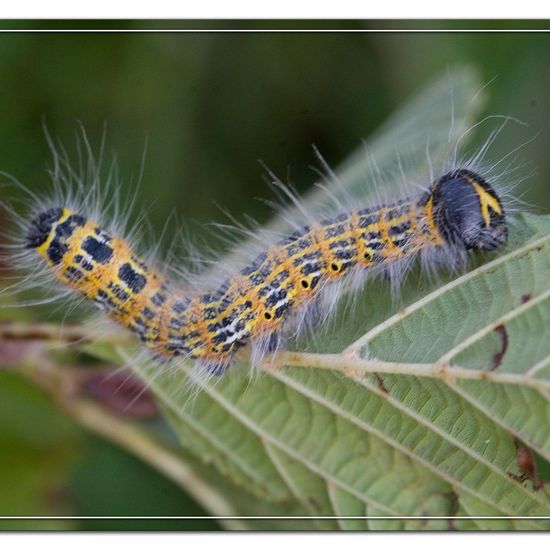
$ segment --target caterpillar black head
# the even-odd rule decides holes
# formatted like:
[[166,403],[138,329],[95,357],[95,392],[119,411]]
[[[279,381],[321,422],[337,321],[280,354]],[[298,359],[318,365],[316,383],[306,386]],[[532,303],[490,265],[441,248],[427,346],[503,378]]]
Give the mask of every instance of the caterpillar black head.
[[52,229],[53,224],[61,218],[63,214],[63,208],[53,208],[39,213],[31,222],[26,237],[26,248],[39,248],[48,238]]
[[493,189],[480,175],[468,170],[460,169],[446,174],[435,183],[432,193],[434,221],[441,235],[449,242],[461,244],[467,249],[493,250],[505,243],[508,237],[508,232],[505,213],[499,198]]

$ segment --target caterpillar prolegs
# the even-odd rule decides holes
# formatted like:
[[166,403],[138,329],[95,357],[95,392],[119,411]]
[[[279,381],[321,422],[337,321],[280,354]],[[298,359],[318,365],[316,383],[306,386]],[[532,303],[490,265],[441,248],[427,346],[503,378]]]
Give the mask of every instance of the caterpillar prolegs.
[[354,274],[384,269],[422,254],[452,251],[452,256],[463,255],[470,249],[493,250],[506,242],[508,234],[506,215],[501,201],[490,182],[474,171],[466,168],[457,168],[436,179],[425,191],[406,199],[370,208],[357,208],[304,226],[270,245],[245,266],[238,269],[216,288],[197,291],[180,286],[138,256],[126,240],[102,228],[100,222],[62,204],[39,212],[27,225],[25,243],[61,282],[87,300],[96,304],[113,320],[133,331],[154,355],[161,358],[192,358],[210,373],[220,374],[230,365],[238,349],[250,344],[256,349],[256,357],[278,350],[281,334],[288,330],[287,324],[301,312],[307,310],[310,317],[317,315],[315,305],[333,283],[339,283]]

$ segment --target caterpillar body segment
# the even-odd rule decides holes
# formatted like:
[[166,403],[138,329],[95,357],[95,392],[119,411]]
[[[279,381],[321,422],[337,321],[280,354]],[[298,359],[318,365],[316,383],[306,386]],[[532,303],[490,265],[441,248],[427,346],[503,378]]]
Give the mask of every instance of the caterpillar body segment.
[[33,221],[28,236],[28,247],[34,248],[61,282],[70,287],[87,300],[94,303],[119,324],[136,332],[148,347],[155,349],[164,338],[161,332],[163,306],[169,296],[173,298],[173,293],[165,279],[132,251],[124,239],[112,236],[101,228],[96,222],[65,208],[53,208],[42,213]]
[[500,200],[491,186],[475,172],[459,169],[447,173],[432,184],[428,190],[418,196],[374,208],[357,209],[307,225],[269,247],[246,266],[238,270],[217,288],[207,293],[182,289],[135,254],[125,240],[102,229],[97,221],[64,207],[51,208],[40,213],[31,221],[26,238],[26,247],[36,251],[58,280],[101,308],[111,319],[135,332],[152,354],[166,359],[180,357],[197,359],[210,373],[221,374],[230,363],[238,349],[251,342],[262,353],[278,349],[280,336],[290,318],[317,302],[330,283],[344,280],[349,274],[389,267],[404,259],[411,259],[420,252],[450,247],[464,251],[472,248],[492,250],[507,240],[506,217]]

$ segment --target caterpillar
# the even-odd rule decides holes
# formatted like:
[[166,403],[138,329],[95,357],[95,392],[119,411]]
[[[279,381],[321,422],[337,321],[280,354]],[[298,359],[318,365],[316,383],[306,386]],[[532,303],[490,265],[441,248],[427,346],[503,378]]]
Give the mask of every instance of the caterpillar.
[[37,211],[31,219],[23,220],[24,231],[21,246],[65,287],[101,309],[112,320],[135,333],[152,355],[162,360],[194,359],[201,370],[213,375],[223,373],[231,364],[240,348],[251,345],[256,364],[267,354],[279,350],[282,336],[296,319],[318,320],[322,315],[319,310],[322,296],[351,277],[364,275],[374,270],[387,270],[400,263],[410,263],[416,256],[439,255],[456,259],[470,250],[492,251],[506,242],[508,235],[507,215],[501,199],[490,182],[481,174],[465,166],[459,166],[436,178],[424,191],[404,199],[371,207],[360,207],[304,225],[270,245],[214,288],[203,290],[186,288],[158,270],[136,252],[128,240],[102,227],[100,220],[60,203]]

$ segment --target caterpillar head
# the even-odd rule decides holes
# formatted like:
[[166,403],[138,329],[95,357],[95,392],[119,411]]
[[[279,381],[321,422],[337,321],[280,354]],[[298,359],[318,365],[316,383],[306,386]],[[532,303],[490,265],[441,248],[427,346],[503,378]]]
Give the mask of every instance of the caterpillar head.
[[54,225],[63,215],[63,208],[53,208],[48,210],[41,212],[32,219],[26,237],[26,248],[31,248],[35,249],[40,247],[49,237]]
[[508,237],[508,229],[506,223],[506,218],[502,204],[494,189],[479,175],[474,172],[464,169],[448,172],[435,183],[432,191],[434,221],[441,235],[448,241],[463,245],[466,249],[493,250],[505,243]]

